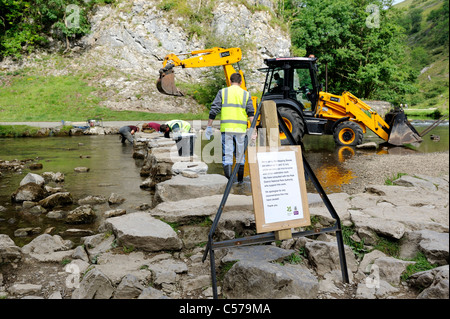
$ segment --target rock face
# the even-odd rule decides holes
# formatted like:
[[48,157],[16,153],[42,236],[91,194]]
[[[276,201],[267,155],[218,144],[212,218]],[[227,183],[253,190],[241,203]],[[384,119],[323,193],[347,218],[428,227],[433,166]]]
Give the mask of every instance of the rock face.
[[126,246],[130,246],[147,251],[174,250],[180,250],[182,247],[182,242],[177,236],[174,230],[167,224],[155,218],[144,212],[138,212],[110,218],[106,222],[106,227],[111,227],[120,243]]

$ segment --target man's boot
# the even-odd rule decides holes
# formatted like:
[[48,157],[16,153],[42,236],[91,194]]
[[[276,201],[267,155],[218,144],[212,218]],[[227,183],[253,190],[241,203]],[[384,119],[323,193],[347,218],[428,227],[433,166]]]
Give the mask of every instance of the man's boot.
[[244,164],[240,164],[238,171],[238,183],[242,183],[243,182],[244,172],[244,166],[245,168]]
[[232,171],[232,165],[223,165],[224,173],[224,174],[227,179],[231,179],[230,178]]

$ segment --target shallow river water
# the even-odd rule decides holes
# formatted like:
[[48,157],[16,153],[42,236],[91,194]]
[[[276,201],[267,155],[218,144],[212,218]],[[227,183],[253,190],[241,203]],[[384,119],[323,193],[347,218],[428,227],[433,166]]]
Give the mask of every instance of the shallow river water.
[[[128,144],[121,144],[117,135],[93,135],[91,136],[36,138],[0,138],[0,160],[15,160],[34,159],[43,165],[43,169],[30,172],[38,174],[45,172],[61,172],[65,174],[64,189],[72,194],[75,203],[80,199],[90,195],[100,195],[107,198],[114,192],[127,199],[120,207],[128,212],[137,211],[140,205],[146,204],[151,205],[153,194],[139,187],[144,179],[140,174],[142,160],[132,159],[132,146]],[[376,150],[364,150],[336,147],[331,136],[305,136],[304,141],[305,156],[327,193],[339,192],[341,183],[351,183],[352,173],[341,165],[346,159],[368,153],[376,153]],[[32,237],[20,238],[14,237],[14,231],[19,228],[30,227],[41,227],[42,232],[49,227],[55,227],[55,234],[69,228],[79,228],[96,230],[101,219],[92,225],[68,225],[61,221],[49,219],[43,214],[37,216],[22,212],[19,205],[11,203],[11,194],[19,187],[19,183],[30,170],[26,169],[19,173],[3,171],[0,177],[0,232],[8,235],[20,245],[30,241]],[[433,152],[449,150],[449,128],[448,123],[439,126],[423,138],[425,140],[413,149],[397,148],[389,148],[377,152],[382,156],[402,152]],[[209,165],[208,173],[223,174],[221,163]],[[379,138],[367,132],[363,142],[382,142]],[[73,168],[81,166],[87,167],[91,170],[86,173],[76,173]],[[415,123],[417,129],[420,133],[429,123]],[[440,135],[440,142],[435,142],[430,139],[431,134]],[[310,192],[316,192],[312,185],[307,185]],[[99,209],[109,210],[108,203]],[[72,209],[79,205],[75,205],[66,209]]]

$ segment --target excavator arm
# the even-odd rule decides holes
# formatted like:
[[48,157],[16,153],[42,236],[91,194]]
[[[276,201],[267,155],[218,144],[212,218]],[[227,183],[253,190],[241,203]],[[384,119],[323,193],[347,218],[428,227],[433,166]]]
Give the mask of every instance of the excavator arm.
[[[172,53],[166,56],[163,61],[163,68],[159,70],[160,75],[157,81],[157,87],[159,92],[168,95],[181,96],[184,94],[176,88],[173,67],[194,68],[218,66],[223,66],[227,85],[230,86],[230,75],[238,71],[241,75],[243,80],[241,86],[242,88],[246,90],[245,81],[242,70],[236,71],[232,65],[242,60],[242,52],[240,48],[230,48],[226,49],[217,47],[213,47],[215,48],[194,51],[187,53],[177,55]],[[181,55],[188,55],[189,57],[180,60]]]
[[333,119],[337,121],[348,116],[352,122],[356,122],[364,131],[368,128],[381,138],[390,144],[400,146],[404,144],[423,141],[419,134],[406,118],[403,110],[397,110],[389,112],[384,119],[368,105],[348,91],[339,96],[324,92],[319,92],[320,100],[317,111],[318,117]]

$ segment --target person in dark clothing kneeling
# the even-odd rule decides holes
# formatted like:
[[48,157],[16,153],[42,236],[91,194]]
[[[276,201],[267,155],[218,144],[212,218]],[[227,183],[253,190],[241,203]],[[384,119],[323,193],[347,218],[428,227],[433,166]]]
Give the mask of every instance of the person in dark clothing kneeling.
[[133,135],[140,130],[139,129],[137,126],[133,126],[131,125],[129,126],[124,126],[119,129],[119,133],[121,138],[121,142],[124,144],[127,139],[128,141],[128,142],[132,144],[134,143],[134,139]]

